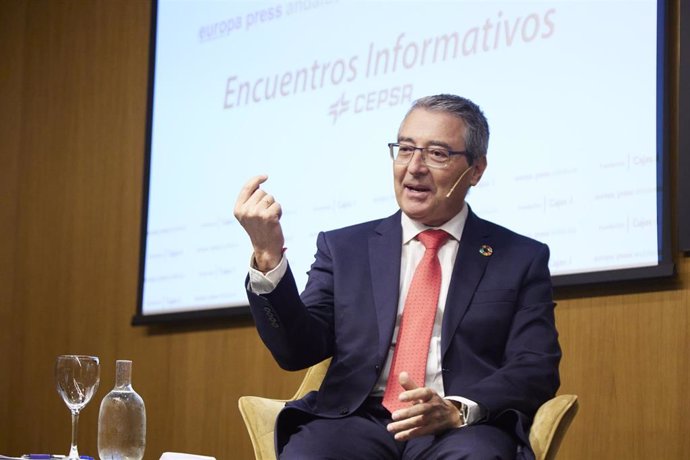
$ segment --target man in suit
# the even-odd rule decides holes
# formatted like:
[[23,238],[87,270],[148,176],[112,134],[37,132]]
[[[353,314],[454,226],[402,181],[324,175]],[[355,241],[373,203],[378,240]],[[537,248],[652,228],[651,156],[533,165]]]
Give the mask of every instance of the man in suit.
[[[559,385],[558,366],[561,354],[555,329],[547,246],[477,217],[464,201],[470,187],[478,184],[487,166],[488,124],[479,107],[463,97],[440,95],[418,99],[402,121],[396,142],[390,145],[395,193],[400,210],[390,217],[319,234],[316,254],[305,289],[300,297],[283,250],[284,239],[280,224],[281,206],[259,186],[268,179],[259,175],[245,184],[236,202],[235,215],[249,235],[255,252],[247,283],[250,306],[259,334],[282,368],[300,370],[329,357],[333,359],[320,389],[289,405],[279,415],[276,428],[276,448],[281,458],[382,459],[478,458],[491,459],[533,458],[527,437],[531,420],[539,406],[554,395]],[[423,308],[416,304],[431,304],[431,319],[419,320]],[[416,281],[416,271],[424,271],[424,280]],[[427,235],[439,240],[429,246]]]

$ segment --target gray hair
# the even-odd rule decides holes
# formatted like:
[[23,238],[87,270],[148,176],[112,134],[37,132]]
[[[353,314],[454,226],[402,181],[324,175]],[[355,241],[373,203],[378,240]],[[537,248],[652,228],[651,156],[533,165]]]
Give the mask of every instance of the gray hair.
[[464,134],[466,149],[472,161],[486,155],[488,150],[489,134],[489,128],[487,120],[480,108],[474,103],[468,99],[456,95],[446,94],[435,95],[423,97],[415,101],[407,114],[416,109],[423,109],[431,111],[435,111],[446,112],[456,116],[463,120],[467,128]]

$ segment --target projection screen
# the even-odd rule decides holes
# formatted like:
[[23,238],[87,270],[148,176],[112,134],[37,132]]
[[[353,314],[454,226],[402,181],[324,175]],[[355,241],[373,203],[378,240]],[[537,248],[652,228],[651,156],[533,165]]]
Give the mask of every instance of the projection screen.
[[395,141],[400,121],[416,97],[453,92],[479,103],[489,121],[491,133],[486,174],[466,200],[478,215],[549,244],[552,254],[550,266],[556,285],[665,276],[673,271],[668,248],[665,171],[664,2],[650,1],[302,1],[268,2],[159,0],[154,7],[148,150],[147,154],[139,302],[134,324],[193,316],[229,315],[247,311],[244,284],[251,253],[251,243],[231,213],[240,187],[253,175],[268,174],[264,188],[281,203],[288,259],[301,289],[314,254],[317,232],[387,216],[397,211],[392,182],[392,167],[386,144]]

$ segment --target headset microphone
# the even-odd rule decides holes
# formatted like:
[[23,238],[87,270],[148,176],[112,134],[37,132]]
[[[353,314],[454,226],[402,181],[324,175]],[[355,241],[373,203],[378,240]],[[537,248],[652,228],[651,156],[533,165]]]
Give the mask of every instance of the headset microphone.
[[471,164],[465,171],[464,171],[456,181],[448,193],[447,192],[446,198],[449,198],[452,193],[463,178],[473,167]]

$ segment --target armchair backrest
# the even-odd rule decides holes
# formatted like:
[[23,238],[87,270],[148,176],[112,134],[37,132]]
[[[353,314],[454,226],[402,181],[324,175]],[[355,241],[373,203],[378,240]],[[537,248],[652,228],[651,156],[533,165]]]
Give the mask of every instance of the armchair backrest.
[[529,434],[530,444],[535,454],[536,460],[554,460],[562,440],[579,408],[578,399],[576,395],[566,394],[557,396],[543,404],[537,412]]
[[327,358],[327,359],[309,368],[300,386],[292,399],[294,400],[302,397],[311,391],[318,390],[324,378],[330,364],[332,358]]

